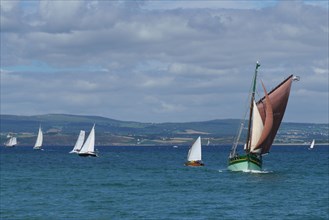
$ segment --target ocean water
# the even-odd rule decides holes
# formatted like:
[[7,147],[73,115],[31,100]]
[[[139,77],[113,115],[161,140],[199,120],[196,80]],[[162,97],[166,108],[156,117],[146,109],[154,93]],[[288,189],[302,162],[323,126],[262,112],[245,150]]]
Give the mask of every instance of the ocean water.
[[231,146],[213,146],[203,147],[203,159],[206,167],[185,167],[183,164],[186,158],[188,147],[126,147],[98,147],[101,156],[97,158],[83,158],[73,154],[68,154],[72,147],[44,147],[45,151],[35,151],[31,147],[1,148],[1,188],[0,215],[1,219],[98,219],[241,219],[329,219],[329,193],[328,189],[329,181],[329,146],[317,146],[311,151],[305,146],[273,146],[270,154],[264,157],[264,172],[254,173],[231,172],[226,170],[227,156]]

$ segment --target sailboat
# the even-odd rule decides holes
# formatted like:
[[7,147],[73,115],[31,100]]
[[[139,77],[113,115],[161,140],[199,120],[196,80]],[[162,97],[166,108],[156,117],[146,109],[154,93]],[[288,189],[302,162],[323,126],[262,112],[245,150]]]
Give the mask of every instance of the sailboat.
[[263,83],[262,84],[265,96],[256,102],[255,99],[257,74],[260,65],[257,61],[252,84],[250,97],[250,107],[248,123],[248,129],[247,138],[244,147],[244,155],[238,155],[237,148],[238,144],[244,125],[245,119],[242,120],[240,128],[238,131],[236,138],[229,155],[228,165],[228,169],[232,171],[262,171],[262,156],[269,152],[284,115],[291,89],[292,81],[299,80],[299,77],[291,75],[268,93],[267,92]]
[[95,124],[94,124],[90,132],[88,137],[84,143],[81,149],[78,153],[79,156],[83,156],[85,157],[89,156],[96,157],[98,156],[96,152],[94,151],[95,141]]
[[201,159],[202,154],[201,149],[201,137],[199,136],[190,148],[188,154],[187,158],[187,162],[185,162],[185,166],[204,166],[204,164]]
[[85,136],[85,132],[84,130],[80,130],[80,132],[77,140],[74,146],[74,148],[68,153],[78,153],[82,147],[82,146],[84,142]]
[[315,143],[315,139],[313,139],[309,148],[307,149],[312,150],[314,147]]
[[17,138],[13,136],[10,135],[6,137],[10,138],[4,143],[5,147],[15,147],[17,144]]
[[40,125],[38,132],[37,138],[34,146],[33,149],[37,150],[41,150],[41,149],[43,142],[43,133]]

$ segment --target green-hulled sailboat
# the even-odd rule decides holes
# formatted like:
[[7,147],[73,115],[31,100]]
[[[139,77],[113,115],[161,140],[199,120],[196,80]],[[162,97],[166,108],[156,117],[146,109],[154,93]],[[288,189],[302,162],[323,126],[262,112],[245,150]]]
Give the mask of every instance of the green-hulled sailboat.
[[228,169],[232,171],[262,171],[262,155],[269,153],[271,147],[285,112],[291,88],[292,80],[299,80],[299,77],[295,77],[291,75],[271,91],[268,94],[264,85],[262,85],[265,95],[257,103],[255,100],[256,86],[258,69],[260,65],[257,61],[252,84],[250,97],[250,105],[248,125],[248,131],[246,141],[244,145],[244,151],[243,155],[239,155],[237,149],[240,137],[244,126],[245,118],[242,120],[241,125],[234,142],[229,156]]

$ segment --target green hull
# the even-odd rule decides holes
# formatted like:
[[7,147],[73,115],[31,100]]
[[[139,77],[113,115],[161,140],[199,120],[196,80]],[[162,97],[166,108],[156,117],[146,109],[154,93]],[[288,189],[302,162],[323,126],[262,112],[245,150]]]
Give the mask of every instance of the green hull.
[[235,171],[261,171],[262,169],[262,159],[250,154],[248,155],[239,156],[232,158],[230,158],[229,161],[228,170]]

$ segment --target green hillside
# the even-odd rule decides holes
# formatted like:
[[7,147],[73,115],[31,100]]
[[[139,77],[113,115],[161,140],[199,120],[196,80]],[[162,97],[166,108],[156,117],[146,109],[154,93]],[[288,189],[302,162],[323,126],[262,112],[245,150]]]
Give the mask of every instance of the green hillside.
[[[200,122],[176,123],[142,123],[138,122],[122,121],[96,116],[84,116],[60,114],[46,114],[48,115],[27,116],[5,115],[0,115],[1,135],[1,143],[5,143],[4,142],[8,133],[13,133],[18,137],[20,145],[33,145],[38,128],[40,124],[44,132],[44,145],[73,145],[80,130],[89,131],[94,123],[96,124],[96,145],[153,145],[190,144],[197,136],[201,135],[205,143],[209,139],[211,144],[231,144],[237,131],[240,121],[235,119],[215,120]],[[301,143],[308,142],[315,137],[318,143],[328,142],[328,124],[283,123],[279,131],[275,143]],[[242,141],[246,138],[242,135]]]

